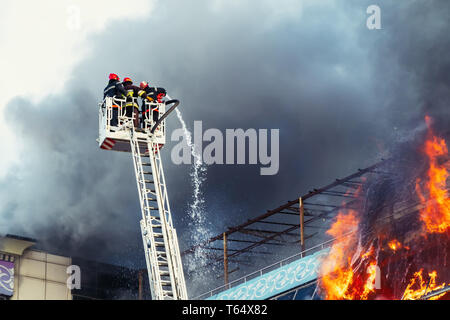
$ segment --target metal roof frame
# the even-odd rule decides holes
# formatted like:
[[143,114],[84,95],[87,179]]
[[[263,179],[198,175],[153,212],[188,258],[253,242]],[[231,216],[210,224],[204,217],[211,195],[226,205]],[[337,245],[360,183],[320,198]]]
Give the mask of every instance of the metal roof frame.
[[300,252],[307,249],[307,240],[311,239],[318,235],[324,235],[325,228],[320,225],[314,225],[314,222],[326,221],[330,222],[340,210],[351,207],[358,202],[355,191],[363,185],[369,175],[387,174],[386,172],[378,169],[390,160],[383,160],[365,169],[360,169],[355,173],[341,179],[337,179],[333,182],[321,188],[312,190],[305,194],[278,207],[236,226],[230,227],[222,233],[217,235],[182,252],[182,256],[191,254],[200,248],[217,252],[220,251],[219,240],[223,246],[221,255],[215,255],[210,264],[217,263],[223,260],[225,283],[228,283],[228,263],[233,262],[233,258],[245,254],[266,254],[270,251],[258,250],[253,250],[264,245],[275,247],[292,245],[298,247]]

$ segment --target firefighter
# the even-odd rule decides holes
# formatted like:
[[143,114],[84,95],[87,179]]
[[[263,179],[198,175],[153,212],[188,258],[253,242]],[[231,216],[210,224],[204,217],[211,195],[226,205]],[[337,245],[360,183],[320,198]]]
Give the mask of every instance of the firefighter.
[[139,97],[150,100],[145,91],[136,86],[134,86],[132,81],[129,77],[125,77],[123,81],[124,88],[126,92],[127,99],[126,106],[126,117],[134,117],[134,126],[139,129],[139,107],[136,100]]
[[[120,81],[120,79],[118,75],[113,73],[110,73],[109,77],[109,81],[105,89],[104,90],[104,100],[106,97],[121,98],[125,98],[127,93],[123,85]],[[113,102],[112,116],[111,123],[110,121],[111,126],[117,126],[118,122],[118,117],[119,111],[121,108],[120,106],[114,103]]]
[[[156,87],[150,87],[146,81],[142,81],[140,84],[140,88],[146,92],[147,96],[153,100],[153,101],[157,101],[158,103],[162,103],[162,99],[164,98],[166,94],[166,90],[164,88]],[[151,110],[146,110],[145,108],[145,104],[143,104],[143,108],[142,110],[143,116],[143,120],[149,117],[149,113],[151,112],[152,113],[152,117],[154,122],[158,121],[159,115],[159,113],[158,106],[154,106]]]

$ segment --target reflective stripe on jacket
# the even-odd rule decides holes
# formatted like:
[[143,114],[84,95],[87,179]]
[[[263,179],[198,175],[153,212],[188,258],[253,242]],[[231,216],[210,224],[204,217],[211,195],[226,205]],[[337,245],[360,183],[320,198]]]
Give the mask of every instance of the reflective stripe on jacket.
[[139,105],[137,103],[137,98],[140,97],[143,99],[147,99],[147,95],[145,91],[140,89],[140,88],[131,84],[128,84],[124,86],[126,93],[127,100],[126,105],[127,107],[132,106],[133,106],[139,109]]
[[121,97],[121,98],[126,96],[127,93],[122,83],[116,80],[112,79],[111,79],[106,87],[105,86],[104,93],[104,98],[107,97],[112,97],[116,96]]

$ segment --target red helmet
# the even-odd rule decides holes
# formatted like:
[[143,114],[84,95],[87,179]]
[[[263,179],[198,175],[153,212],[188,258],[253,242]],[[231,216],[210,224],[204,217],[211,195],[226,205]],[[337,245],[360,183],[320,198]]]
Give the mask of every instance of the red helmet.
[[142,81],[140,84],[140,88],[142,89],[146,89],[144,88],[148,87],[148,83],[146,81]]
[[123,82],[126,83],[124,82],[129,82],[133,83],[133,82],[129,77],[125,77],[127,78],[124,78]]
[[113,80],[112,79],[120,81],[119,76],[117,74],[111,73],[110,72],[109,79],[109,80]]

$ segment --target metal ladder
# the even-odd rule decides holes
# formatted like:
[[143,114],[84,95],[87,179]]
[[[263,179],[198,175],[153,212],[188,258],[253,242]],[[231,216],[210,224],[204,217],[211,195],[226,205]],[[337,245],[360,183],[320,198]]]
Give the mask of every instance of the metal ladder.
[[[140,223],[152,298],[156,300],[187,300],[187,293],[176,231],[173,227],[167,191],[159,149],[159,145],[152,140],[150,135],[145,140],[137,137],[134,127],[129,126],[131,148],[142,215]],[[140,150],[145,145],[144,152]]]

